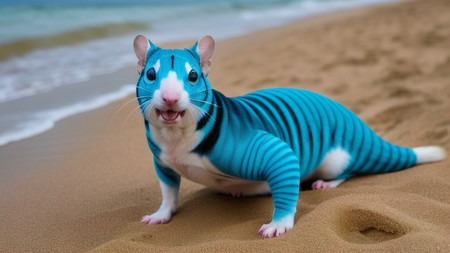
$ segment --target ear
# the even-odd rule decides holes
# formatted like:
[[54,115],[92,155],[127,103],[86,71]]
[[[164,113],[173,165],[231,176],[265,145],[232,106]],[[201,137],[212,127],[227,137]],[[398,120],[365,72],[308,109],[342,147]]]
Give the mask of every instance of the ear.
[[138,73],[140,74],[142,70],[145,66],[147,61],[147,57],[149,50],[153,50],[157,47],[151,43],[144,35],[137,35],[135,39],[133,44],[135,53],[138,59],[137,68]]
[[212,57],[214,51],[215,45],[214,39],[210,36],[208,35],[203,37],[194,45],[196,53],[199,55],[200,60],[200,64],[203,74],[207,76],[210,70],[211,65],[211,61],[210,60]]

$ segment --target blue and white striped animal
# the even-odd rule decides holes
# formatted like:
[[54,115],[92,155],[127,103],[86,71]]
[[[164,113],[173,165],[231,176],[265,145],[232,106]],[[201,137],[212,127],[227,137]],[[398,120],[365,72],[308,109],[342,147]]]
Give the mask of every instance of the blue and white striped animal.
[[356,175],[391,172],[401,170],[417,164],[442,160],[446,154],[438,147],[405,148],[393,145],[383,140],[364,124],[358,117],[338,103],[318,94],[303,90],[282,88],[261,90],[239,97],[229,98],[212,88],[207,78],[214,48],[214,40],[209,36],[202,37],[191,49],[161,49],[139,34],[133,43],[138,60],[137,98],[144,117],[147,138],[149,146],[154,155],[154,167],[159,178],[163,199],[159,210],[142,218],[142,222],[150,224],[168,223],[177,207],[180,176],[233,196],[249,196],[265,194],[272,194],[274,205],[272,221],[260,227],[259,234],[264,237],[273,237],[283,234],[293,227],[299,193],[300,183],[305,180],[317,180],[312,184],[313,189],[336,187],[345,180]]

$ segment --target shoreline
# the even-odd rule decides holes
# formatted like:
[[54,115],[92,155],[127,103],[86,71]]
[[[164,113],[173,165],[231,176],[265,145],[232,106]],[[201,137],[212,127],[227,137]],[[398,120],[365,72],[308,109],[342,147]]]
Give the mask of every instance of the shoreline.
[[144,29],[149,30],[150,26],[142,23],[132,22],[126,23],[100,25],[72,30],[54,35],[50,35],[39,37],[26,38],[5,43],[0,44],[0,61],[4,61],[13,58],[21,56],[34,51],[48,49],[56,47],[65,47],[98,39],[103,39],[120,35],[128,34],[134,30],[138,31]]
[[[54,128],[42,134],[0,147],[1,172],[0,179],[0,200],[3,204],[0,208],[3,218],[0,236],[0,251],[75,252],[90,250],[94,252],[131,251],[164,251],[199,252],[253,249],[259,250],[278,249],[324,250],[331,244],[350,250],[376,249],[377,244],[370,240],[380,240],[384,249],[399,250],[412,247],[429,251],[434,244],[444,251],[445,242],[450,245],[443,232],[450,230],[445,220],[450,211],[435,202],[449,205],[446,190],[450,185],[437,178],[450,179],[448,161],[389,175],[354,178],[335,190],[303,192],[295,229],[282,238],[269,241],[260,239],[255,231],[270,215],[271,198],[236,199],[217,195],[201,186],[183,180],[180,192],[180,209],[172,222],[162,227],[141,226],[139,217],[159,206],[160,195],[140,117],[137,113],[129,116],[134,108],[132,104],[116,112],[133,95],[110,105],[58,121]],[[446,41],[436,24],[434,39],[431,51],[421,44],[419,52],[424,65],[414,66],[414,55],[406,48],[397,48],[377,36],[385,33],[393,38],[399,24],[395,23],[387,31],[379,31],[383,17],[413,25],[419,35],[428,33],[427,26],[418,25],[410,20],[424,17],[418,12],[427,5],[416,1],[372,6],[308,18],[285,25],[218,42],[209,79],[214,87],[228,96],[241,95],[255,89],[283,85],[299,87],[319,92],[335,99],[354,111],[381,135],[401,145],[409,146],[434,144],[443,146],[449,151],[448,123],[445,81],[445,57],[442,47]],[[362,224],[376,229],[356,237],[348,232],[352,223],[336,216],[347,207],[360,218],[369,220],[374,224]],[[399,221],[398,239],[378,231],[389,224],[389,219]],[[439,15],[438,5],[443,8],[443,1],[435,1],[428,8]],[[430,218],[420,211],[425,205],[432,209],[435,218]],[[394,49],[398,59],[392,60],[387,52]],[[365,26],[372,28],[375,36],[362,30]],[[412,36],[409,43],[423,43]],[[430,194],[416,191],[427,187]],[[345,45],[350,41],[354,42],[350,50]],[[352,39],[356,31],[360,31],[358,38]],[[400,10],[415,14],[409,17]],[[418,245],[425,237],[430,241]],[[357,210],[366,210],[371,217]],[[420,227],[413,226],[414,222],[424,225]],[[267,59],[277,62],[276,67]],[[320,238],[327,238],[328,242],[322,242]],[[183,42],[176,45],[190,46]],[[324,231],[318,227],[331,228]],[[411,222],[407,217],[416,217]],[[134,70],[134,65],[126,69]]]

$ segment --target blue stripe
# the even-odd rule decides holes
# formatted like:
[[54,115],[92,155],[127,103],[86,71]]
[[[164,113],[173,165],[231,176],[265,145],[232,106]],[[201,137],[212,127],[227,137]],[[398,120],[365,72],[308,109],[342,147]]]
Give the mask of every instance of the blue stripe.
[[[214,115],[215,106],[216,102],[214,98],[213,99],[211,103],[215,105],[209,105],[209,110],[208,108],[207,114],[204,115],[197,123],[196,131],[201,130],[203,129],[210,120],[214,120],[210,118]],[[208,94],[211,92],[207,92]],[[194,103],[196,102],[194,101],[193,101]]]
[[204,154],[211,150],[214,145],[218,139],[222,124],[224,105],[222,101],[221,94],[214,92],[214,97],[217,103],[217,107],[215,111],[214,118],[214,127],[209,133],[198,145],[193,151],[193,152],[201,154]]

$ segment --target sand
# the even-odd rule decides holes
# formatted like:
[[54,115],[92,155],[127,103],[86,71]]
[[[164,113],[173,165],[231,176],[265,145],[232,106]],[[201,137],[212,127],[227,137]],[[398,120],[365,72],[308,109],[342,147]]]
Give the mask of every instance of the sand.
[[[273,239],[262,239],[256,234],[261,224],[271,221],[272,201],[270,197],[245,198],[239,199],[221,195],[189,181],[182,180],[178,212],[169,224],[154,226],[144,225],[139,222],[141,216],[157,209],[161,200],[158,182],[152,167],[152,157],[146,143],[142,122],[134,102],[118,110],[128,99],[107,107],[61,121],[53,130],[33,138],[1,147],[0,208],[0,252],[241,252],[250,251],[273,252],[450,252],[450,159],[437,163],[418,166],[401,172],[353,178],[335,189],[301,191],[295,227],[284,236]],[[230,96],[240,95],[259,88],[285,86],[313,90],[339,101],[355,112],[384,138],[396,144],[407,146],[439,145],[450,151],[450,0],[430,0],[406,2],[337,13],[301,21],[282,27],[219,42],[216,48],[210,79],[215,88]],[[134,65],[106,78],[135,79]]]

